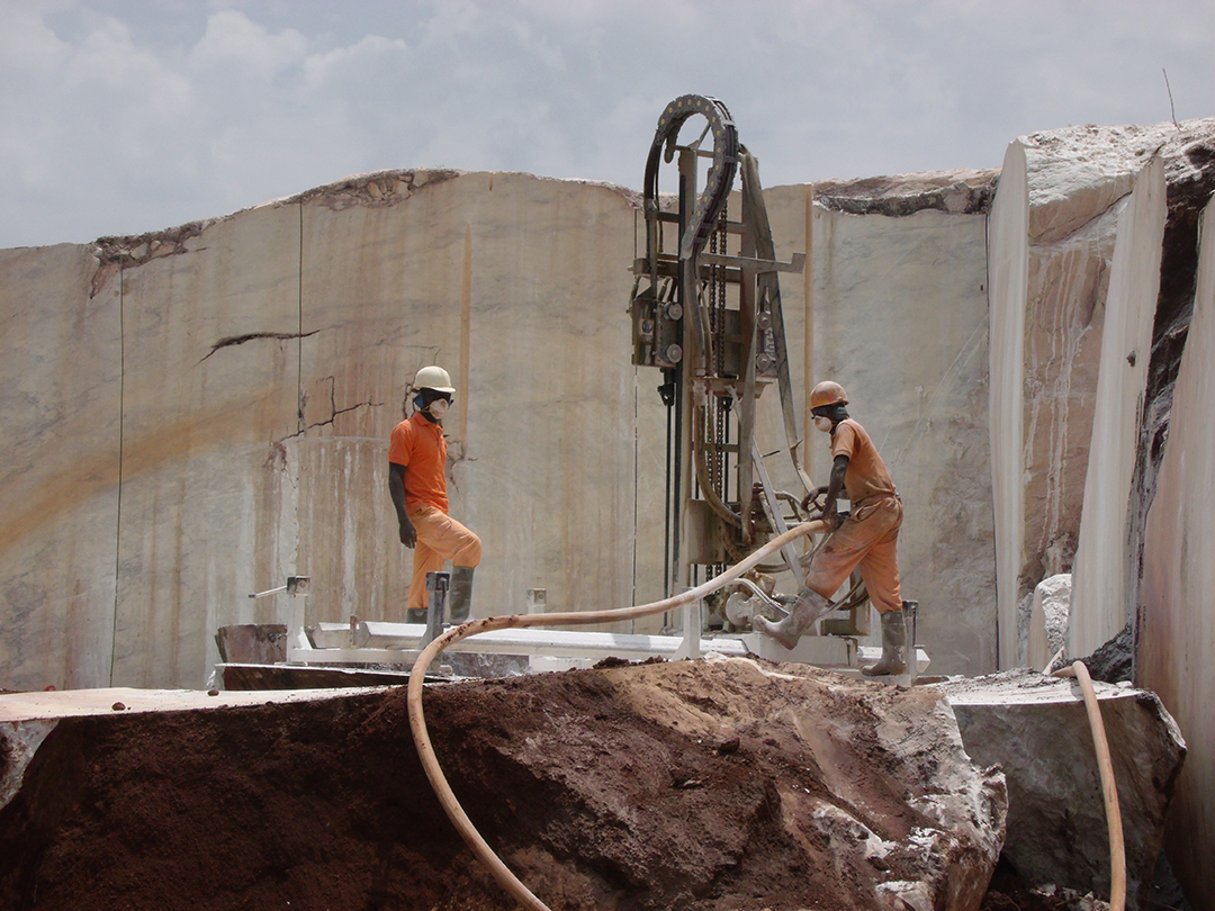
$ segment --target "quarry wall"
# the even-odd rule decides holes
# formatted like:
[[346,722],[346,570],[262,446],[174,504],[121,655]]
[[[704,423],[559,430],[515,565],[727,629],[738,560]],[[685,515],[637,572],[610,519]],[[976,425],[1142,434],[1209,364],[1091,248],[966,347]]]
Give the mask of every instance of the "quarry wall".
[[1210,709],[1215,677],[1210,658],[1215,641],[1215,560],[1215,425],[1210,416],[1215,413],[1215,203],[1208,204],[1202,217],[1200,255],[1192,320],[1172,399],[1172,416],[1153,502],[1148,510],[1138,631],[1138,680],[1158,693],[1188,739],[1190,754],[1180,776],[1167,837],[1169,853],[1194,907],[1215,907],[1215,886],[1209,874],[1210,850],[1215,844],[1215,717]]
[[1168,837],[1169,856],[1195,907],[1215,902],[1204,863],[1215,843],[1212,827],[1215,766],[1215,724],[1206,708],[1215,689],[1215,676],[1202,658],[1215,642],[1209,577],[1211,460],[1208,328],[1204,316],[1211,293],[1211,231],[1197,229],[1199,215],[1215,190],[1215,120],[1142,127],[1080,127],[1022,137],[1009,146],[992,210],[989,237],[991,280],[991,423],[1000,656],[1002,667],[1022,661],[1026,615],[1037,582],[1064,572],[1072,576],[1065,635],[1069,657],[1087,656],[1131,622],[1136,628],[1136,678],[1159,693],[1189,742]]
[[1075,569],[1069,654],[1086,656],[1123,627],[1134,614],[1139,559],[1132,544],[1142,524],[1141,496],[1131,489],[1143,489],[1145,388],[1164,333],[1154,320],[1170,269],[1162,269],[1174,187],[1207,166],[1189,161],[1194,149],[1209,147],[1215,121],[1203,120],[1149,127],[1078,127],[1023,136],[1008,147],[990,220],[989,247],[991,294],[991,441],[1001,667],[1024,661],[1023,645],[1033,587],[1044,578]]
[[[0,586],[17,634],[0,647],[0,677],[8,687],[202,684],[218,656],[211,637],[222,624],[286,621],[288,597],[247,598],[297,572],[313,577],[308,609],[313,619],[402,619],[410,555],[398,542],[386,485],[386,439],[401,414],[403,386],[424,363],[445,363],[461,392],[448,431],[452,511],[485,540],[487,557],[477,579],[476,612],[522,611],[527,588],[546,588],[549,609],[620,607],[660,596],[666,413],[655,391],[659,373],[633,369],[627,312],[637,215],[635,196],[616,187],[507,174],[389,172],[351,180],[221,218],[139,238],[0,253],[0,285],[18,391],[8,393],[17,422],[3,486],[5,525]],[[965,180],[991,191],[991,173],[930,180],[909,195],[839,185],[814,206],[802,185],[768,192],[779,256],[802,250],[813,235],[813,375],[833,375],[852,390],[856,415],[873,428],[909,507],[903,542],[906,587],[923,604],[923,632],[943,669],[974,672],[993,668],[989,503],[986,496],[984,216]],[[796,391],[804,394],[805,277],[794,275],[783,288]],[[783,439],[774,390],[762,401],[761,444],[767,452]],[[778,485],[796,491],[791,465],[771,460]],[[814,457],[813,472],[826,475],[826,437]],[[920,327],[913,346],[904,345],[909,324]],[[928,318],[891,319],[923,309]]]
[[[994,180],[991,171],[912,176],[876,187],[868,182],[815,186],[812,214],[813,280],[810,374],[815,380],[830,377],[843,384],[850,397],[850,413],[870,431],[907,505],[898,544],[903,595],[921,602],[917,637],[931,652],[934,669],[968,673],[995,669],[995,573],[990,486],[991,468],[987,423],[987,372],[986,207]],[[777,238],[797,238],[798,220],[805,218],[805,187],[781,187],[768,192],[768,210]],[[782,277],[791,348],[795,356],[805,331],[804,276]],[[811,473],[817,483],[825,483],[831,462],[827,436],[810,433]],[[795,365],[795,390],[802,391],[804,353]],[[795,239],[780,245],[778,251],[807,249]],[[771,414],[769,439],[779,439],[774,408]],[[797,489],[791,478],[784,489]]]

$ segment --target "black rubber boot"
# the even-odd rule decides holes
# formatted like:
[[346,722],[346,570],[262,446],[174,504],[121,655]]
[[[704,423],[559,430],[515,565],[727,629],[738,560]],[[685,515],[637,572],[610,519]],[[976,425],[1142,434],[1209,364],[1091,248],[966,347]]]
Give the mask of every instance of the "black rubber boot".
[[473,585],[474,567],[453,567],[451,573],[448,600],[449,609],[448,613],[451,624],[459,624],[469,620]]
[[812,590],[803,587],[799,592],[787,616],[777,623],[757,615],[752,621],[754,627],[780,642],[787,649],[793,649],[805,631],[818,619],[831,611],[834,607],[828,600]]
[[882,655],[879,661],[873,665],[862,669],[863,676],[887,676],[904,674],[907,670],[906,649],[906,616],[902,610],[881,613]]
[[425,624],[427,621],[427,609],[417,609],[409,608],[407,611],[406,622],[411,623],[416,623]]

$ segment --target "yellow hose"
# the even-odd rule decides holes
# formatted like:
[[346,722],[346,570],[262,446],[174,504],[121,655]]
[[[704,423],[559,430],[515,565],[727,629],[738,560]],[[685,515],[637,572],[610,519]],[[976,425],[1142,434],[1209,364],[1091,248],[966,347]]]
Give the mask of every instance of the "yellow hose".
[[445,812],[469,848],[488,868],[499,884],[524,907],[536,911],[551,911],[512,872],[490,847],[477,830],[454,795],[436,758],[423,713],[422,698],[425,673],[435,658],[449,645],[476,634],[500,629],[546,625],[569,625],[623,621],[660,613],[689,602],[698,600],[730,583],[762,561],[766,557],[800,536],[829,530],[828,524],[820,520],[802,524],[773,539],[740,562],[708,582],[681,594],[649,604],[617,609],[529,615],[513,615],[472,620],[448,630],[431,642],[418,657],[412,669],[407,690],[407,710],[412,734],[419,757],[428,779]]
[[1126,870],[1125,849],[1117,791],[1111,756],[1095,690],[1087,668],[1082,661],[1077,660],[1069,667],[1054,672],[1054,676],[1066,676],[1075,677],[1079,683],[1085,703],[1099,768],[1107,823],[1111,871],[1110,898],[1110,911],[1124,911],[1126,896]]

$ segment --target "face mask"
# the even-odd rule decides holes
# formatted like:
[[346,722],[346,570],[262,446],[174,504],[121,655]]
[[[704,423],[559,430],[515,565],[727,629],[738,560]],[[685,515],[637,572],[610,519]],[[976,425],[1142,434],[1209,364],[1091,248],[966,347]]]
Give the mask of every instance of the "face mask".
[[832,423],[829,418],[821,416],[814,416],[813,421],[816,428],[822,432],[829,433],[831,429]]
[[428,409],[429,413],[437,419],[441,420],[446,414],[450,406],[450,402],[445,399],[437,399],[430,404]]

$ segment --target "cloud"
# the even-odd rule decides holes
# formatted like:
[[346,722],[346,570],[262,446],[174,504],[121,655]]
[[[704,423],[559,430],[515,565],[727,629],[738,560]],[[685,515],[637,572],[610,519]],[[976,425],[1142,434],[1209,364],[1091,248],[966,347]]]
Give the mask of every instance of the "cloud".
[[214,68],[234,68],[238,74],[264,78],[300,63],[308,51],[309,43],[306,37],[294,29],[287,29],[274,33],[252,21],[242,11],[228,10],[212,14],[208,19],[205,32],[190,52],[190,64],[203,70]]
[[380,67],[392,65],[384,59],[393,55],[406,56],[409,52],[409,44],[403,39],[390,39],[375,35],[367,35],[355,44],[309,55],[303,65],[305,81],[309,88],[318,88],[325,84],[343,79],[374,79]]
[[638,187],[658,115],[668,100],[687,91],[717,95],[729,105],[744,141],[760,158],[766,185],[916,170],[998,166],[1008,141],[1020,133],[1083,122],[1157,122],[1171,116],[1160,67],[1167,66],[1179,117],[1211,115],[1215,23],[1200,0],[1177,0],[1165,13],[1129,0],[996,4],[950,0],[864,4],[835,0],[757,0],[744,6],[719,0],[423,0],[394,4],[362,0],[285,2],[85,0],[0,0],[0,174],[0,246],[88,240],[103,234],[141,232],[227,212],[364,171],[393,167],[447,166],[597,179]]
[[4,28],[0,30],[0,73],[10,77],[33,73],[44,73],[52,70],[57,62],[65,58],[69,51],[68,45],[46,26],[36,7],[19,5],[10,8],[1,8],[4,19]]

